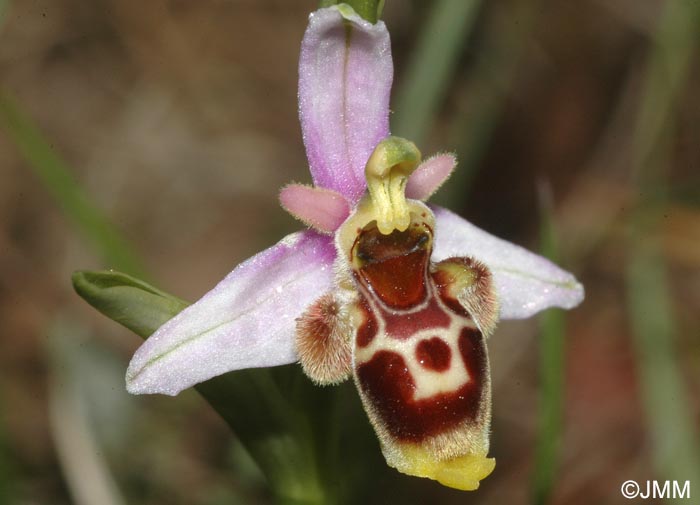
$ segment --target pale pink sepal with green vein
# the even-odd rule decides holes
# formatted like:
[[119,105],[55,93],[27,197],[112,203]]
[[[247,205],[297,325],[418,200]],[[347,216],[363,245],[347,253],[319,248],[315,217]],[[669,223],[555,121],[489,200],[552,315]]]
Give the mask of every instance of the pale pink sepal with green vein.
[[314,185],[342,193],[352,204],[356,203],[365,191],[364,169],[368,158],[379,142],[389,135],[389,102],[393,72],[393,66],[389,34],[382,20],[374,25],[363,19],[346,6],[317,10],[310,15],[308,27],[302,42],[299,69],[299,110],[304,142]]
[[290,234],[277,244],[257,254],[238,266],[213,289],[197,302],[184,310],[156,331],[136,352],[129,366],[126,377],[128,390],[132,393],[158,393],[174,395],[187,388],[228,371],[245,368],[276,366],[296,361],[293,339],[295,330],[295,319],[323,292],[331,288],[333,283],[332,263],[335,257],[335,250],[330,238],[311,231]]
[[496,288],[500,302],[500,319],[520,319],[527,318],[547,308],[554,307],[569,309],[578,305],[584,299],[584,289],[572,274],[562,269],[547,259],[517,245],[494,236],[475,226],[446,209],[433,206],[436,222],[436,241],[433,256],[436,261],[455,256],[471,256],[485,263],[493,273]]

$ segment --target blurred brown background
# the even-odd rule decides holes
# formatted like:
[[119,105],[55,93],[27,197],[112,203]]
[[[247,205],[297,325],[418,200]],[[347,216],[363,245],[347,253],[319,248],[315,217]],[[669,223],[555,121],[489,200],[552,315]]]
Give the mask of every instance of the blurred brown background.
[[[472,27],[460,40],[447,84],[439,93],[436,117],[422,126],[422,152],[456,150],[462,159],[461,171],[437,198],[482,228],[537,250],[541,207],[537,186],[548,188],[559,245],[559,262],[576,273],[588,291],[584,305],[566,315],[566,340],[564,429],[552,503],[625,503],[618,490],[624,480],[662,479],[654,456],[658,433],[648,400],[649,375],[639,363],[644,352],[633,332],[652,325],[631,308],[630,254],[650,243],[666,276],[663,285],[651,284],[672,317],[669,339],[684,398],[678,398],[696,435],[700,408],[700,130],[698,30],[686,41],[658,31],[671,3],[690,5],[695,0],[588,0],[577,2],[508,0],[482,2]],[[0,1],[0,88],[37,125],[92,200],[134,244],[155,284],[188,300],[196,299],[241,261],[299,227],[276,203],[278,188],[290,181],[310,182],[296,112],[296,69],[299,44],[314,0],[230,0],[8,0]],[[65,214],[7,133],[0,128],[0,461],[0,502],[11,504],[82,504],[76,484],[104,465],[125,503],[173,504],[267,503],[261,480],[222,423],[192,391],[175,398],[130,398],[123,390],[123,372],[140,339],[96,313],[73,293],[69,279],[74,270],[107,267]],[[415,504],[429,496],[447,503],[527,503],[530,497],[537,423],[539,353],[537,320],[503,323],[490,342],[494,380],[493,450],[499,465],[477,494],[455,494],[422,482]],[[433,2],[387,0],[384,17],[392,36],[395,65],[395,95],[401,94]],[[689,54],[687,62],[671,62],[667,72],[650,64],[665,40]],[[95,437],[80,432],[81,417],[90,421]],[[674,71],[684,69],[677,87]],[[700,480],[690,486],[700,494]]]

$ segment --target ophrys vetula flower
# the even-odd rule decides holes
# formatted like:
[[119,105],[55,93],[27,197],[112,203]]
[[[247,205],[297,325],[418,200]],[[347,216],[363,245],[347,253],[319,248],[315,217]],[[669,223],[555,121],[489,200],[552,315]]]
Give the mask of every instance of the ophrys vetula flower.
[[452,155],[438,155],[421,163],[419,150],[409,141],[389,136],[389,97],[393,71],[389,35],[383,23],[369,24],[343,5],[313,12],[302,44],[299,73],[299,106],[303,135],[314,187],[292,184],[281,190],[280,201],[287,210],[311,228],[288,236],[240,265],[205,296],[161,327],[136,353],[126,374],[129,392],[173,394],[215,376],[236,369],[273,366],[300,361],[306,374],[318,384],[332,384],[353,377],[388,463],[406,474],[428,477],[460,489],[473,489],[493,470],[494,460],[488,457],[490,410],[490,383],[486,339],[499,319],[526,318],[550,306],[570,308],[581,302],[584,290],[574,277],[543,258],[482,231],[447,210],[423,203],[450,174],[456,162]]

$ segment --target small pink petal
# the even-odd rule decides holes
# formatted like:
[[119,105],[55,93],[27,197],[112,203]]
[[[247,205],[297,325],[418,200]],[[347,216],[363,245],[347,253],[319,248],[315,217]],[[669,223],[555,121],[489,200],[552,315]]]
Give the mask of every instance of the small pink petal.
[[297,358],[294,348],[295,319],[320,296],[332,287],[334,278],[332,265],[335,257],[334,239],[309,231],[289,235],[277,244],[254,256],[238,266],[212,290],[198,301],[164,324],[137,350],[128,368],[126,378],[128,391],[134,394],[155,393],[175,395],[184,389],[231,370],[247,368],[273,366],[295,362]]
[[520,319],[529,317],[540,311],[550,307],[572,308],[581,303],[584,297],[584,289],[572,274],[563,270],[550,261],[519,246],[496,237],[478,228],[448,210],[435,206],[433,208],[436,219],[436,232],[433,259],[437,261],[456,256],[471,256],[485,263],[492,270],[501,306],[499,315],[503,319]]
[[383,22],[372,25],[354,13],[348,14],[348,7],[330,7],[312,12],[302,44],[299,68],[299,110],[304,142],[313,180],[316,186],[334,190],[344,195],[352,205],[359,200],[365,189],[364,169],[369,156],[380,141],[389,135],[389,102],[393,71],[389,34]]
[[279,199],[282,207],[294,217],[323,233],[332,234],[343,223],[350,213],[350,207],[344,196],[332,190],[295,184],[289,184],[280,191]]
[[456,156],[450,154],[439,154],[431,157],[422,162],[409,178],[406,187],[406,197],[419,200],[426,200],[435,193],[444,182],[449,178],[457,164]]

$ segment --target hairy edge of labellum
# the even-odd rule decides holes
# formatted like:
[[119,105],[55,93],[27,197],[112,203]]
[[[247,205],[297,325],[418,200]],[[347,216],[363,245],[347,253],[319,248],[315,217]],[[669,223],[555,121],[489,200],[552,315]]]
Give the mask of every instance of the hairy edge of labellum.
[[351,331],[346,321],[347,317],[342,306],[331,293],[326,293],[307,309],[305,313],[297,320],[296,339],[296,346],[302,367],[307,376],[320,385],[330,385],[342,382],[350,377],[352,373],[352,347],[349,337]]
[[491,335],[498,321],[499,313],[499,303],[493,283],[492,273],[482,262],[470,257],[452,257],[435,264],[432,276],[443,300],[452,310],[465,316],[472,317],[486,338]]

